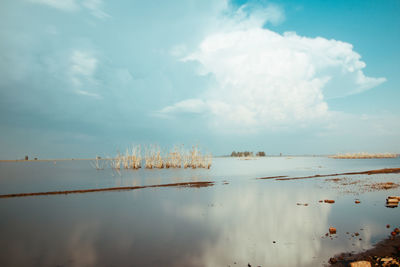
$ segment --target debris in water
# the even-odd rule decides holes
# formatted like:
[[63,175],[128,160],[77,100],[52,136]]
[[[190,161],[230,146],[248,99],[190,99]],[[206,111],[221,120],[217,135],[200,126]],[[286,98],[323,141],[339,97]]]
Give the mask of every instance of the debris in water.
[[308,203],[297,203],[298,206],[308,206]]

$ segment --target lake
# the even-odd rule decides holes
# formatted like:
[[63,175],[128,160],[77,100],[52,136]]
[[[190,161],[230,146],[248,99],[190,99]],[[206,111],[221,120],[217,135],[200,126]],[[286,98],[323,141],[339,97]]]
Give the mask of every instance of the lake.
[[[324,157],[267,157],[248,160],[233,158],[214,158],[211,169],[147,169],[114,171],[110,168],[95,170],[88,161],[81,160],[37,162],[0,162],[0,194],[24,193],[114,187],[158,185],[163,184],[206,181],[215,182],[212,186],[198,188],[188,187],[155,187],[132,190],[10,198],[0,198],[0,266],[248,266],[323,266],[334,255],[341,252],[357,252],[371,248],[374,244],[388,236],[392,227],[400,224],[400,208],[385,208],[386,197],[400,194],[400,187],[387,190],[377,190],[367,185],[378,182],[391,182],[400,183],[400,174],[350,175],[293,180],[257,179],[262,177],[281,176],[293,177],[363,171],[400,166],[400,158],[382,159],[335,159]],[[330,226],[337,228],[337,234],[325,236]],[[318,202],[325,199],[335,200],[334,204]],[[361,203],[355,204],[357,198]]]

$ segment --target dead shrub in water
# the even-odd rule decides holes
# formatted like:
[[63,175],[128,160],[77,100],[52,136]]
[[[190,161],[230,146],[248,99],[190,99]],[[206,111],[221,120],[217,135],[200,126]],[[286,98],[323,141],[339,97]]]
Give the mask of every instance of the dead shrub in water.
[[96,156],[95,160],[91,161],[91,166],[97,170],[104,170],[106,163],[106,161],[101,159],[99,156]]
[[121,156],[119,152],[118,152],[117,156],[114,158],[110,159],[110,164],[112,169],[120,170],[122,162],[123,162],[122,155]]

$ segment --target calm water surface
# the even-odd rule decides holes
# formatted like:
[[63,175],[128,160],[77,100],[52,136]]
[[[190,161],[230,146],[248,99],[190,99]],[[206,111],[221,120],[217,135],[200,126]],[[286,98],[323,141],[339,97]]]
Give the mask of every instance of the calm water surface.
[[[341,186],[324,178],[286,181],[258,180],[254,178],[283,175],[300,176],[360,171],[400,166],[400,159],[343,160],[320,157],[277,157],[252,160],[241,160],[233,158],[215,158],[211,170],[200,169],[122,170],[120,174],[108,169],[97,171],[91,167],[88,161],[30,162],[0,162],[0,194],[52,191],[125,186],[135,186],[197,181],[215,181],[215,186],[203,188],[149,188],[130,191],[122,191],[0,199],[0,266],[245,266],[249,263],[253,266],[322,266],[335,254],[344,251],[363,251],[389,235],[386,225],[400,226],[400,208],[390,209],[385,207],[385,198],[390,195],[400,195],[400,188],[383,191],[366,192],[355,186]],[[400,182],[400,174],[368,175],[347,176],[351,181],[359,180],[371,182]],[[330,226],[337,227],[338,233],[332,238],[324,236]],[[317,202],[328,198],[337,202],[331,205]],[[347,233],[360,232],[359,237],[352,237]],[[361,205],[353,203],[356,198],[361,200]],[[308,206],[300,206],[295,203],[308,203]]]

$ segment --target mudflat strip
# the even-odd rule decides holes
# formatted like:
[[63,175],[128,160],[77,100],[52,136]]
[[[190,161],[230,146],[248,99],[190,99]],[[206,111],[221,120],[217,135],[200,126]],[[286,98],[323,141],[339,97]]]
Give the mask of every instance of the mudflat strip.
[[258,179],[269,179],[284,178],[289,176],[269,176],[271,177],[267,177],[255,178]]
[[208,181],[201,181],[199,182],[185,182],[179,183],[163,184],[155,185],[139,186],[117,187],[102,188],[88,189],[75,190],[57,191],[42,192],[28,193],[24,193],[8,194],[0,195],[0,198],[6,198],[25,197],[32,196],[55,195],[70,194],[91,193],[96,192],[115,191],[119,191],[132,190],[148,188],[171,187],[197,188],[213,186],[216,182]]
[[[387,168],[383,169],[371,170],[368,171],[356,172],[338,173],[332,174],[318,175],[320,174],[310,176],[298,177],[287,177],[277,178],[274,180],[288,180],[307,179],[313,178],[330,177],[334,176],[351,175],[368,175],[381,174],[396,173],[400,173],[400,168]],[[265,178],[256,178],[259,179],[267,179]]]

